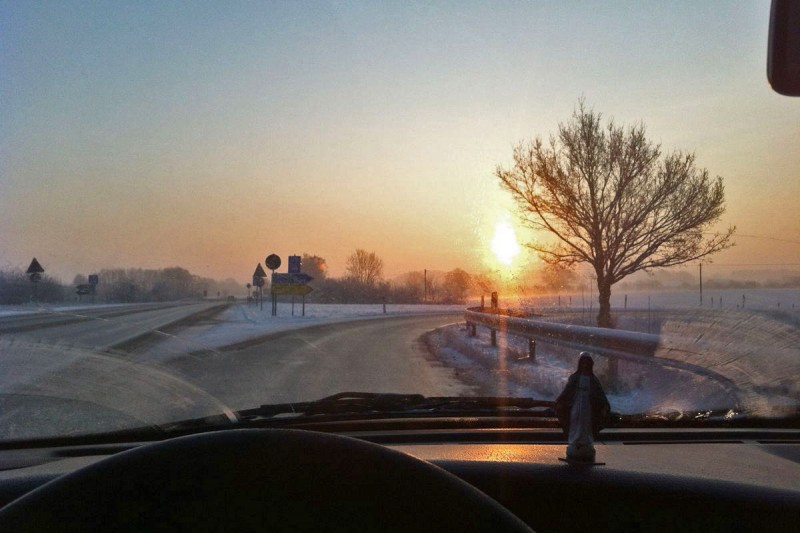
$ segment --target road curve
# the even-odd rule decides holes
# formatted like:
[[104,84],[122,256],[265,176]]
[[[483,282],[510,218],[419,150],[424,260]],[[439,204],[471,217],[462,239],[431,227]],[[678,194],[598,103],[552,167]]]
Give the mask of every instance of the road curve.
[[249,408],[263,404],[313,400],[344,391],[420,393],[427,395],[474,395],[474,389],[459,380],[452,369],[446,368],[432,360],[419,339],[427,331],[461,320],[461,314],[399,317],[324,325],[275,334],[260,344],[229,351],[211,351],[193,354],[171,360],[163,365],[235,409]]

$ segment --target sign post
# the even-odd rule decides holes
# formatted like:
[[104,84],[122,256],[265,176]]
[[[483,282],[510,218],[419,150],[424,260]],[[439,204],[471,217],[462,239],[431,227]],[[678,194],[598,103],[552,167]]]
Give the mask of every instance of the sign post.
[[[272,283],[271,285],[274,289],[275,270],[281,266],[281,260],[279,256],[275,254],[271,254],[266,257],[265,262],[266,266],[272,271]],[[275,292],[271,292],[272,298],[272,311],[271,315],[276,317],[277,313],[277,300]]]
[[260,310],[264,311],[263,310],[263,293],[264,277],[266,277],[266,273],[259,262],[253,274],[253,285],[259,287],[259,300]]
[[41,274],[45,271],[35,257],[34,257],[27,270],[26,273],[29,277],[30,281],[34,284],[34,301],[38,303],[38,283],[41,278]]
[[[301,256],[293,255],[288,257],[288,274],[301,274],[301,266],[302,260]],[[294,316],[295,304],[295,297],[296,296],[292,295],[291,302],[292,303],[291,312],[292,316]]]
[[306,284],[315,279],[307,274],[301,272],[297,274],[288,273],[284,274],[273,274],[272,294],[276,297],[279,295],[290,295],[293,297],[292,302],[294,305],[294,296],[302,296],[302,316],[305,316],[305,296],[313,291],[313,288]]
[[96,274],[92,274],[88,276],[88,285],[90,286],[91,302],[93,305],[95,302],[96,287],[99,283],[99,276]]

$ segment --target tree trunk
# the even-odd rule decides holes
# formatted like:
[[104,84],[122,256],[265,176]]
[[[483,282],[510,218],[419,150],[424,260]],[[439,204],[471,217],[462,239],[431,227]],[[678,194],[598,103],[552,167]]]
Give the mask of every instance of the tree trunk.
[[597,316],[597,323],[598,327],[607,328],[612,328],[614,327],[611,316],[610,298],[611,294],[611,284],[604,280],[598,277],[599,308],[599,312]]

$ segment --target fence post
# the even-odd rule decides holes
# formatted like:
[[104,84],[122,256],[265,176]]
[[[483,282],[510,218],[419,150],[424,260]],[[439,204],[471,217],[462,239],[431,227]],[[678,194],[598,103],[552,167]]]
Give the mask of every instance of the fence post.
[[491,345],[495,347],[497,346],[497,342],[496,331],[495,329],[491,329]]
[[536,350],[536,340],[534,339],[529,339],[528,346],[528,355],[531,360],[535,360]]

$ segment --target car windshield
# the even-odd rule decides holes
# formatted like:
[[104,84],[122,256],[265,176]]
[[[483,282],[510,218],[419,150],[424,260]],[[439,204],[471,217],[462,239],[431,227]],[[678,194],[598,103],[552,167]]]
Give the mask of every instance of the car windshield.
[[617,419],[634,426],[651,418],[677,423],[707,419],[797,425],[800,368],[800,101],[774,93],[765,77],[770,2],[252,2],[1,2],[0,8],[0,441],[90,435],[216,416],[231,424],[254,412],[285,417],[334,394],[351,393],[353,415],[383,409],[430,412],[438,407],[548,413],[585,351]]

